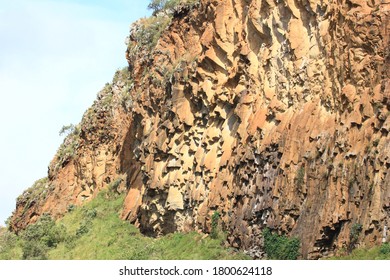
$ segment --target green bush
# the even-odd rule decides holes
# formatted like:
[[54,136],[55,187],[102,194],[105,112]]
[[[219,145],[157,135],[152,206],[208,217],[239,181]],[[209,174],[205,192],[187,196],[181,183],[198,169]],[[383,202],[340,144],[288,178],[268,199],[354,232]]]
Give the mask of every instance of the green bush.
[[47,214],[43,214],[38,221],[34,224],[29,225],[23,233],[23,239],[31,241],[40,241],[49,247],[55,247],[59,242],[63,241],[65,237],[66,229],[63,225],[56,225],[55,221],[51,217],[51,216]]
[[51,217],[50,215],[44,213],[36,223],[28,226],[22,235],[22,239],[25,241],[22,247],[23,253],[23,259],[47,259],[47,253],[49,249],[57,246],[57,244],[65,240],[66,236],[66,229],[64,225],[57,225]]
[[218,211],[215,211],[212,216],[211,227],[211,232],[210,237],[213,239],[217,239],[219,235],[218,223],[220,218],[220,215]]
[[44,260],[48,259],[48,253],[49,249],[44,243],[35,241],[28,241],[23,244],[23,254],[22,258],[25,260]]
[[109,193],[113,192],[118,194],[120,193],[119,190],[120,184],[125,180],[121,177],[120,177],[115,180],[109,183],[107,188],[111,192]]
[[11,232],[10,233],[7,229],[0,226],[0,253],[6,250],[6,248],[10,245],[15,242],[16,236],[16,235]]
[[149,51],[152,51],[156,45],[164,29],[168,26],[170,22],[170,18],[164,15],[160,15],[158,16],[154,16],[147,18],[140,19],[137,23],[136,28],[133,29],[132,33],[132,37],[136,44],[133,48],[129,48],[131,53],[136,53],[138,50],[138,48],[144,48]]
[[89,220],[84,220],[80,222],[80,226],[79,227],[76,231],[76,237],[80,237],[85,234],[89,232],[89,231],[92,226],[92,222]]
[[[47,176],[34,182],[34,184],[29,188],[22,193],[17,199],[17,201],[22,203],[24,206],[24,211],[26,211],[32,204],[45,199],[47,195],[51,188],[51,185],[47,184],[49,183]],[[6,222],[8,223],[11,221],[9,220]]]
[[75,132],[76,128],[76,126],[72,124],[68,124],[70,125],[64,125],[59,132],[59,134],[60,136],[65,135],[66,135],[66,136]]
[[352,227],[350,233],[350,237],[349,250],[351,251],[355,248],[358,241],[360,235],[362,231],[362,225],[358,223],[354,223]]
[[297,172],[296,177],[295,179],[297,188],[301,188],[304,184],[304,180],[305,170],[303,167],[300,167]]
[[15,234],[11,232],[6,228],[0,226],[0,260],[20,259],[21,257],[20,242],[20,238]]
[[68,163],[71,159],[75,157],[78,148],[80,143],[80,139],[81,129],[80,125],[76,125],[71,124],[63,127],[60,131],[60,135],[67,134],[63,142],[58,149],[56,155],[56,162],[55,166],[50,166],[50,169],[56,171],[60,168]]
[[389,257],[390,253],[390,243],[385,243],[381,245],[379,250],[380,254],[384,255],[388,255]]
[[266,228],[263,232],[264,242],[264,248],[267,255],[268,259],[287,260],[294,260],[298,258],[299,254],[300,243],[299,239],[294,237],[290,238],[286,236],[279,236],[281,235],[271,233],[270,229]]
[[97,210],[94,208],[91,209],[83,208],[83,214],[84,218],[88,220],[92,220],[92,219],[96,218],[97,214]]
[[152,0],[148,6],[149,9],[153,10],[153,15],[156,15],[160,13],[165,13],[166,15],[170,15],[181,5],[186,6],[192,8],[195,4],[199,3],[199,0]]
[[93,225],[93,218],[94,220],[97,216],[97,210],[94,208],[87,208],[83,207],[81,212],[82,214],[82,219],[76,231],[76,237],[80,237],[85,234],[89,232]]
[[153,0],[149,3],[148,8],[148,9],[153,10],[153,14],[155,15],[160,12],[164,9],[166,5],[169,0]]
[[170,23],[172,19],[172,16],[175,11],[180,6],[191,8],[198,4],[200,0],[152,0],[148,7],[149,9],[153,10],[153,16],[147,18],[143,18],[138,21],[134,24],[132,26],[131,34],[130,39],[136,44],[129,44],[128,49],[130,56],[134,54],[138,53],[139,49],[144,49],[150,52],[154,49],[162,33]]

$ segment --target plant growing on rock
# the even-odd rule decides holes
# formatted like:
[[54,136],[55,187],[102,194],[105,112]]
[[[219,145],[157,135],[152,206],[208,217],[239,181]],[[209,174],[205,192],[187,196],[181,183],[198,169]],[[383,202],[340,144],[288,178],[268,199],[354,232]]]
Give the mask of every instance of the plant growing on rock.
[[199,3],[199,0],[152,0],[148,6],[149,9],[153,10],[153,15],[158,15],[159,13],[163,13],[167,15],[171,15],[180,5],[186,6],[191,8],[192,7],[198,3]]
[[50,168],[55,171],[65,165],[75,156],[79,143],[81,130],[80,125],[75,125],[72,124],[68,125],[64,125],[61,129],[59,133],[60,135],[67,134],[63,142],[57,151],[55,165]]
[[199,3],[199,0],[152,0],[148,6],[153,12],[153,16],[141,19],[132,25],[129,38],[128,51],[129,57],[141,53],[141,50],[146,50],[149,55],[157,44],[157,43],[160,38],[162,33],[171,22],[174,12],[180,7],[186,7],[190,9]]
[[356,246],[358,242],[358,240],[363,228],[361,224],[359,223],[354,223],[352,227],[350,232],[350,236],[349,251],[351,252]]
[[219,234],[218,223],[219,223],[220,215],[218,211],[215,211],[212,216],[211,219],[211,231],[210,235],[212,239],[217,239]]
[[46,199],[47,195],[51,190],[52,186],[49,183],[48,177],[44,177],[34,182],[34,184],[20,195],[17,199],[17,200],[22,202],[24,206],[24,210],[26,211],[31,205],[39,201]]
[[266,228],[263,232],[264,244],[264,249],[269,259],[288,260],[294,260],[298,258],[299,254],[300,242],[298,238],[292,237],[290,238],[286,236],[271,233],[270,229]]
[[162,11],[166,5],[169,0],[153,0],[149,3],[148,8],[149,9],[153,10],[153,15],[155,15]]
[[66,135],[70,135],[68,134],[73,133],[76,128],[75,125],[71,124],[67,125],[64,125],[59,132],[60,137],[61,136],[65,134]]
[[119,176],[114,180],[109,183],[107,187],[109,191],[109,193],[114,193],[112,194],[116,195],[121,193],[120,188],[120,186],[122,182],[126,182],[126,176],[127,175],[123,174]]
[[90,209],[86,208],[83,208],[82,211],[82,219],[76,231],[76,237],[80,237],[85,234],[89,232],[92,226],[93,218],[94,220],[97,216],[97,210],[94,208]]
[[379,250],[380,254],[386,255],[390,255],[390,243],[383,243],[380,248]]
[[299,189],[303,186],[304,182],[304,179],[305,171],[304,167],[300,167],[297,171],[296,177],[295,179],[297,188],[299,188]]
[[141,19],[132,26],[131,37],[132,41],[136,43],[128,47],[130,55],[137,53],[141,48],[146,50],[150,52],[154,49],[163,31],[168,25],[170,22],[170,18],[164,15],[159,15]]

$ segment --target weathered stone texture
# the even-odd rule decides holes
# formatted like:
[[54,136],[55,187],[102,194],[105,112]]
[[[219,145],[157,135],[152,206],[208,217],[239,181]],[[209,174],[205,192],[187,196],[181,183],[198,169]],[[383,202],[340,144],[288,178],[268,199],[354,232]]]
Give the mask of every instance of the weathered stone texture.
[[356,223],[364,225],[358,243],[369,245],[380,243],[384,224],[390,221],[390,141],[389,132],[390,86],[389,73],[390,4],[385,1],[249,0],[235,0],[229,1],[205,0],[195,9],[177,14],[152,53],[140,52],[128,56],[134,82],[132,94],[137,97],[129,113],[117,108],[112,121],[113,138],[107,144],[95,142],[96,148],[85,145],[77,158],[60,170],[52,180],[57,188],[38,211],[63,211],[66,204],[92,195],[121,172],[127,174],[127,194],[122,217],[138,224],[143,233],[155,236],[175,231],[200,230],[209,232],[212,213],[220,212],[223,227],[229,234],[228,241],[233,246],[252,250],[261,244],[261,230],[266,226],[280,233],[299,237],[302,242],[302,257],[317,258],[349,245],[351,228]]

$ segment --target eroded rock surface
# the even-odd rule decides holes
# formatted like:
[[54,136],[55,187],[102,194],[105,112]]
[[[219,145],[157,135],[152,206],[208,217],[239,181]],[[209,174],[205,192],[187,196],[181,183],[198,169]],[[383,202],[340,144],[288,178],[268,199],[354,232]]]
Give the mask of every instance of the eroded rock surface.
[[390,2],[375,0],[332,1],[302,0],[234,0],[230,1],[202,0],[198,6],[178,10],[152,51],[142,47],[131,35],[127,55],[131,78],[119,77],[108,90],[112,106],[101,109],[104,95],[92,107],[95,113],[90,129],[82,122],[79,143],[75,155],[54,171],[55,159],[49,173],[51,193],[26,209],[24,200],[19,200],[12,224],[15,230],[24,227],[45,211],[60,216],[69,204],[77,204],[91,197],[122,174],[121,189],[127,193],[122,217],[138,225],[143,233],[154,236],[177,231],[201,230],[208,233],[211,228],[211,216],[216,210],[220,213],[222,226],[228,233],[228,241],[232,246],[252,251],[261,246],[261,230],[268,227],[279,233],[300,237],[302,258],[317,258],[349,245],[351,229],[356,224],[363,225],[359,240],[361,246],[381,243],[382,231],[390,216],[390,117],[389,43],[390,33]]

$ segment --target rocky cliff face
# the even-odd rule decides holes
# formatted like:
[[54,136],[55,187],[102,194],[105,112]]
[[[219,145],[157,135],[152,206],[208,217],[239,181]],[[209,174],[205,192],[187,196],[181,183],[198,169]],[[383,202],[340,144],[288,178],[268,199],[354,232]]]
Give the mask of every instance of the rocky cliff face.
[[144,44],[140,35],[151,24],[162,24],[156,17],[152,22],[139,21],[133,27],[127,52],[129,71],[118,72],[112,84],[99,93],[97,101],[86,113],[80,125],[66,140],[50,166],[49,179],[39,196],[32,196],[30,191],[20,196],[11,224],[14,230],[22,229],[45,211],[59,217],[70,204],[80,204],[107,186],[114,191],[127,192],[122,217],[138,225],[143,233],[154,236],[171,232],[195,230],[210,231],[212,213],[219,211],[222,228],[228,232],[228,241],[233,246],[254,251],[261,250],[261,231],[267,227],[281,234],[296,236],[302,241],[301,252],[303,258],[317,258],[351,245],[352,229],[359,225],[358,243],[364,245],[380,244],[384,226],[390,218],[390,116],[389,44],[390,32],[390,2],[377,0],[326,1],[308,0],[202,0],[198,5],[177,7],[167,28],[161,33],[155,46]]

